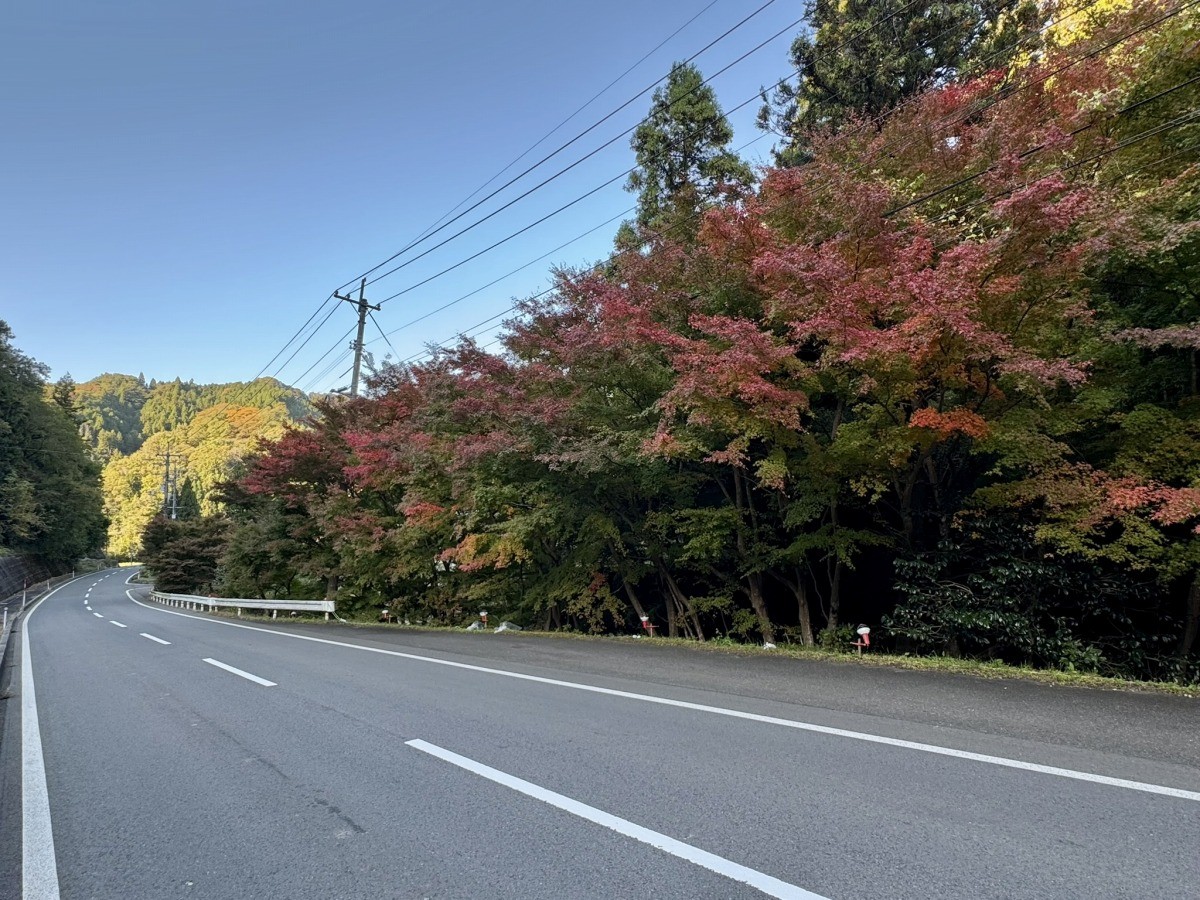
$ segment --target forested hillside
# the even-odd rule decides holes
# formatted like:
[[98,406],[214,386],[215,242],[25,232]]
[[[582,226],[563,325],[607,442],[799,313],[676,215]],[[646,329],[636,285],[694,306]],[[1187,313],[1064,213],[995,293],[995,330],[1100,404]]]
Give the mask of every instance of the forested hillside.
[[762,122],[777,134],[776,165],[754,175],[731,156],[719,104],[691,66],[675,66],[636,135],[638,214],[618,235],[618,251],[600,265],[557,273],[557,290],[524,302],[494,354],[465,340],[421,364],[384,370],[364,398],[325,404],[314,428],[292,429],[253,461],[229,500],[229,543],[216,579],[231,592],[336,596],[343,607],[388,605],[407,618],[460,623],[482,608],[532,626],[626,632],[645,619],[672,635],[844,646],[860,620],[891,650],[946,653],[1116,674],[1195,681],[1200,605],[1200,165],[1200,28],[1195,8],[1177,3],[908,3],[816,3],[789,62],[802,76],[763,105]]
[[308,416],[312,409],[303,393],[267,378],[248,383],[198,385],[190,381],[148,382],[140,375],[106,374],[73,387],[81,433],[104,464],[103,485],[104,509],[109,519],[108,552],[118,556],[135,556],[139,552],[142,530],[155,514],[173,505],[176,515],[186,516],[215,513],[214,486],[236,475],[240,460],[252,451],[260,439],[278,439],[285,425]]
[[53,568],[68,567],[75,559],[101,548],[105,529],[99,488],[99,469],[78,433],[69,381],[52,387],[46,384],[47,368],[16,349],[9,326],[0,320],[0,554],[15,553],[37,557]]

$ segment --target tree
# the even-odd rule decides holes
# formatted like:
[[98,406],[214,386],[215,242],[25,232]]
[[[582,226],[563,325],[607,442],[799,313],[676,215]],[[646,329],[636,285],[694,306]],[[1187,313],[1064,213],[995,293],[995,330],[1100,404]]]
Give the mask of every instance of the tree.
[[180,520],[188,520],[200,518],[201,514],[200,504],[195,491],[191,478],[185,478],[182,483],[177,501],[177,513],[176,517]]
[[777,134],[783,142],[775,151],[779,165],[796,165],[809,159],[811,131],[834,129],[853,117],[875,119],[907,98],[954,78],[973,57],[979,62],[975,76],[995,68],[1003,69],[1015,44],[1039,16],[1038,3],[1026,0],[1014,5],[1003,0],[917,0],[814,0],[807,15],[808,30],[796,38],[790,49],[791,66],[798,74],[798,83],[784,82],[765,102],[759,113],[759,127]]
[[160,515],[151,520],[141,538],[143,549],[142,560],[154,576],[156,588],[164,592],[197,594],[210,592],[216,582],[219,564],[227,543],[228,522],[221,517],[210,517],[184,521],[168,519]]
[[536,627],[621,631],[664,622],[668,634],[838,644],[852,620],[885,625],[873,634],[884,647],[998,656],[1015,661],[1195,681],[1200,619],[1200,419],[1196,376],[1200,321],[1195,291],[1198,177],[1192,155],[1198,46],[1187,23],[1135,31],[1162,14],[1157,7],[1102,22],[1072,45],[1018,62],[1019,80],[1002,70],[933,87],[870,127],[808,133],[808,165],[768,169],[756,191],[704,201],[696,229],[664,229],[598,271],[558,272],[555,290],[523,303],[495,355],[466,340],[417,367],[384,367],[360,399],[323,405],[320,419],[263,448],[238,484],[238,532],[227,571],[264,590],[312,591],[326,576],[349,606],[383,603],[407,617],[460,623],[481,607]]
[[12,331],[0,320],[0,549],[39,556],[58,567],[98,548],[105,523],[101,512],[98,471],[79,435],[70,406],[68,380],[51,389],[45,384],[46,368],[12,346]]
[[51,393],[53,401],[63,410],[73,418],[76,413],[74,399],[75,383],[68,372],[62,376],[53,386]]
[[636,155],[637,167],[629,176],[626,189],[638,193],[637,225],[656,230],[679,228],[681,234],[694,233],[698,225],[697,214],[721,198],[736,194],[754,181],[750,167],[727,148],[734,135],[718,104],[713,90],[705,84],[700,71],[691,64],[677,63],[672,66],[665,85],[655,91],[649,115],[635,130],[630,144]]

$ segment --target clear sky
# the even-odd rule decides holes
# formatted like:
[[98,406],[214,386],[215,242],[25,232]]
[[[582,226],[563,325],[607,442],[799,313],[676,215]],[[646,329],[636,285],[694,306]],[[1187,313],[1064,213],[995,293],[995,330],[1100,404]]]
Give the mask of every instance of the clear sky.
[[[355,312],[344,303],[287,365],[293,346],[268,367],[270,360],[332,291],[407,245],[665,39],[663,45],[488,189],[495,188],[608,113],[767,2],[763,0],[514,0],[504,3],[457,0],[426,4],[372,0],[108,0],[9,4],[0,37],[0,316],[14,328],[18,348],[81,382],[107,370],[208,382],[250,379],[262,371],[311,390],[345,385],[348,359],[319,379],[326,366],[343,356]],[[557,247],[627,210],[635,200],[617,182],[497,249],[387,303],[375,315],[391,346],[368,324],[369,350],[405,358],[487,319],[547,285],[550,264],[585,265],[608,254],[617,221],[561,249]],[[478,227],[367,288],[367,300],[378,301],[406,289],[539,219],[634,165],[627,136]],[[752,124],[758,102],[731,110],[789,73],[787,52],[795,27],[711,82],[736,131],[735,148],[762,137]],[[635,125],[649,109],[648,93],[516,184],[392,264],[405,262]],[[801,2],[778,0],[695,60],[709,76],[801,16]],[[485,285],[546,253],[548,258],[414,325],[412,320]],[[741,151],[755,164],[769,157],[769,136]]]

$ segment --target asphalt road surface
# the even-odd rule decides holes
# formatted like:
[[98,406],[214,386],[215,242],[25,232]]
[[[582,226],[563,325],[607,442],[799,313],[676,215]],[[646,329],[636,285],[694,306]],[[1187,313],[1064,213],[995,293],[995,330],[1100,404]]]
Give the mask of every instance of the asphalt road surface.
[[127,570],[93,574],[62,586],[26,616],[8,654],[0,742],[0,897],[47,898],[583,898],[1196,898],[1200,891],[1200,702],[1186,698],[1098,691],[785,659],[697,653],[644,641],[585,642],[514,635],[423,633],[317,624],[243,622],[159,607],[125,584]]

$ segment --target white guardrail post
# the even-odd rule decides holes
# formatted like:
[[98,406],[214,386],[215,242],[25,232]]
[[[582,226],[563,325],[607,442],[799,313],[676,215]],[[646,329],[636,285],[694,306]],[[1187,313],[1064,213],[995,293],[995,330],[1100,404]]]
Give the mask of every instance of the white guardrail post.
[[216,598],[193,595],[174,594],[152,590],[151,599],[167,605],[194,610],[224,608],[235,608],[239,617],[244,609],[270,611],[274,619],[278,611],[313,612],[324,612],[326,621],[335,610],[335,604],[332,600],[309,601],[268,600],[251,598]]

